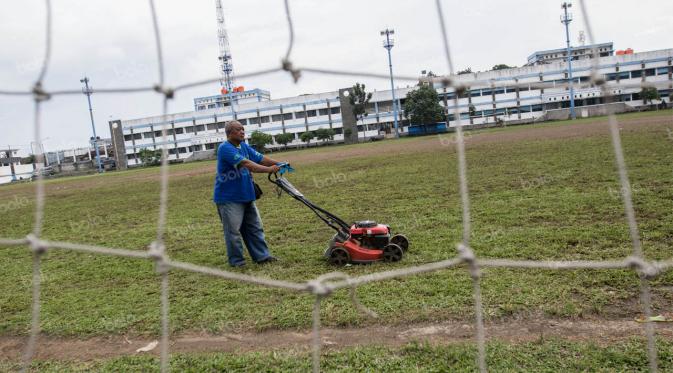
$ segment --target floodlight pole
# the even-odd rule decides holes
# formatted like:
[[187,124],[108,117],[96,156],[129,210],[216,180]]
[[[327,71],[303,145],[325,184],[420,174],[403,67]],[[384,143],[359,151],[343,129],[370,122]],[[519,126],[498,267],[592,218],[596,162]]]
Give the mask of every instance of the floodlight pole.
[[96,158],[98,165],[98,172],[102,173],[103,171],[100,158],[100,154],[98,148],[98,144],[93,115],[91,101],[90,97],[92,93],[92,89],[88,86],[89,78],[85,76],[83,79],[80,79],[80,82],[85,84],[85,86],[82,90],[83,94],[87,96],[88,105],[89,109],[91,122],[93,133],[93,141],[96,154]]
[[572,20],[572,14],[568,14],[568,9],[573,5],[567,2],[563,2],[562,6],[564,13],[561,17],[561,22],[565,25],[567,48],[567,68],[568,78],[570,93],[570,115],[572,120],[576,119],[573,80],[571,62],[572,61],[571,50],[569,35],[569,25]]
[[396,138],[399,138],[398,121],[398,111],[397,102],[395,94],[395,90],[393,78],[392,63],[391,54],[391,50],[394,45],[394,40],[389,37],[394,34],[394,29],[387,29],[380,32],[381,35],[385,35],[387,37],[383,42],[383,47],[387,50],[388,54],[388,58],[390,75],[391,88],[393,105],[394,123],[395,133]]

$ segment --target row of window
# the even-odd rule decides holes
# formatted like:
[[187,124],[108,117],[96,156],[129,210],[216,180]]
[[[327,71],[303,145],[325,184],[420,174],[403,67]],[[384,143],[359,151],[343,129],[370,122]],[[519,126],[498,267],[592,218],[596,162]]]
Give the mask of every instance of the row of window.
[[252,124],[250,125],[262,124],[272,122],[280,122],[295,119],[303,119],[308,117],[325,116],[331,114],[340,114],[340,107],[333,107],[331,108],[313,109],[304,111],[292,112],[280,114],[276,114],[263,116],[244,119],[237,119],[244,125]]
[[[281,122],[285,120],[300,119],[307,117],[312,117],[328,115],[328,112],[332,114],[340,114],[340,107],[333,107],[327,108],[303,111],[292,113],[274,114],[274,115],[249,118],[245,119],[237,119],[244,125],[254,125],[275,122]],[[167,135],[171,136],[175,134],[191,133],[195,134],[209,130],[223,129],[226,124],[223,122],[200,125],[167,129]],[[156,138],[162,138],[162,130],[131,134],[124,135],[125,141]]]
[[669,67],[661,67],[659,68],[652,68],[641,70],[626,71],[614,73],[606,74],[605,77],[607,81],[611,81],[619,79],[626,79],[641,78],[643,75],[647,77],[651,76],[660,75],[667,75],[669,72]]

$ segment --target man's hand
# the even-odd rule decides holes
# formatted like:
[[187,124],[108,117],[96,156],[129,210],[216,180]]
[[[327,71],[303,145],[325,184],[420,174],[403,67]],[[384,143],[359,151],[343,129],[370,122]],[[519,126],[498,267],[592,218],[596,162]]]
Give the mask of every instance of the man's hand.
[[280,169],[281,168],[277,165],[275,164],[269,167],[270,170],[269,173],[277,173]]

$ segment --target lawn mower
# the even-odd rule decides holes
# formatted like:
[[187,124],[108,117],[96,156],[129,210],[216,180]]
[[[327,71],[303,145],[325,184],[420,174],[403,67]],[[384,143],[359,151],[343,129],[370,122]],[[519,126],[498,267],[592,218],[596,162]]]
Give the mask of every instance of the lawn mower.
[[401,234],[391,235],[391,230],[388,225],[380,224],[370,220],[359,221],[349,224],[335,215],[314,204],[309,200],[282,175],[293,170],[288,163],[281,163],[280,176],[276,173],[270,173],[268,177],[269,181],[277,186],[279,195],[283,191],[309,208],[326,224],[336,232],[324,254],[330,263],[337,266],[343,266],[349,263],[370,263],[379,261],[394,262],[401,260],[409,245],[407,237]]

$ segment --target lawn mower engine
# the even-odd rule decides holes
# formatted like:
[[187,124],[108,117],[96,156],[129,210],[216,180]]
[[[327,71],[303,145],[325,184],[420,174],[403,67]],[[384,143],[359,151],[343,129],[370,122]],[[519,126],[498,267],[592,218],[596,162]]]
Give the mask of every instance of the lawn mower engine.
[[347,234],[342,230],[335,235],[325,253],[326,256],[330,263],[338,266],[342,266],[348,263],[369,263],[378,261],[395,262],[401,260],[409,245],[408,239],[402,234],[391,235],[391,230],[388,225],[378,224],[376,222],[367,220],[354,223],[349,229]]
[[356,222],[352,224],[347,223],[334,214],[316,205],[309,200],[282,175],[286,172],[294,171],[289,164],[283,163],[280,166],[280,176],[275,173],[268,175],[269,181],[277,186],[279,195],[283,191],[306,206],[314,212],[320,220],[337,232],[325,252],[325,256],[331,264],[341,266],[351,263],[369,263],[378,261],[395,262],[401,260],[409,245],[408,239],[402,234],[391,235],[391,230],[388,225],[380,224],[370,220]]

